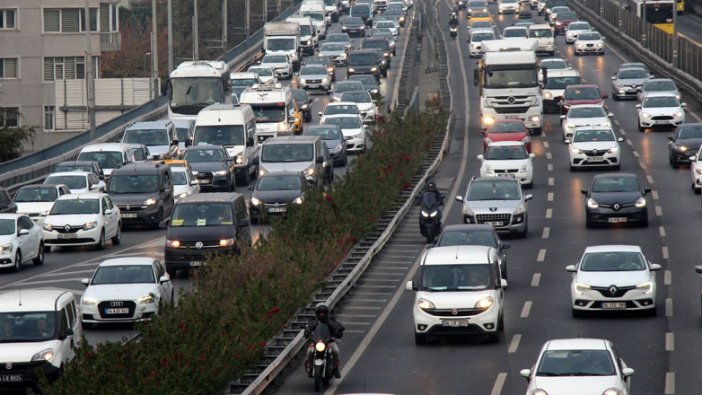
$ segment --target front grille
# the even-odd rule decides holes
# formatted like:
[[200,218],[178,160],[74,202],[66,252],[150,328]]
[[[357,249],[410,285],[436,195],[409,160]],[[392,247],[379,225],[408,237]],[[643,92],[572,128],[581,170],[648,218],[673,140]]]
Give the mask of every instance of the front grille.
[[[112,318],[130,318],[134,316],[136,306],[135,302],[131,301],[104,301],[98,304],[98,309],[100,317],[109,319]],[[124,314],[107,314],[107,310],[112,308],[128,308],[128,313]]]
[[476,220],[480,223],[487,221],[500,221],[508,223],[510,220],[511,214],[477,214],[476,216]]
[[[634,203],[627,203],[621,204],[620,202],[620,209],[621,209],[634,206]],[[600,203],[599,205],[600,207],[609,208],[613,208],[614,204],[616,204],[617,203],[609,204],[604,204]]]
[[525,113],[529,110],[530,106],[512,106],[510,107],[494,107],[495,112],[498,114],[510,114],[521,113]]
[[93,243],[97,241],[91,238],[72,238],[70,239],[59,239],[45,240],[45,244],[57,245],[68,244],[89,243]]
[[201,254],[194,254],[193,252],[198,250],[190,249],[187,255],[183,255],[182,251],[175,251],[168,249],[165,252],[165,261],[168,262],[194,262],[192,261],[202,262],[208,259],[204,250]]
[[493,171],[497,174],[504,174],[517,173],[518,171],[518,169],[497,169]]
[[198,173],[196,176],[197,179],[211,179],[213,178],[213,174],[209,172],[198,172]]
[[610,291],[609,287],[591,287],[592,290],[595,290],[599,292],[605,297],[618,298],[623,296],[629,291],[635,289],[635,286],[630,286],[628,287],[619,287],[617,288],[615,293],[613,295]]
[[205,241],[181,241],[181,246],[178,248],[183,249],[198,249],[197,246],[198,243],[202,243],[201,247],[199,248],[219,248],[219,240],[207,240]]
[[316,79],[314,80],[306,80],[305,82],[309,84],[319,84],[323,81],[322,80]]
[[465,309],[445,309],[425,310],[426,313],[433,316],[446,317],[455,317],[455,318],[467,316],[472,316],[477,315],[485,311],[484,309],[467,308]]
[[671,116],[654,116],[650,119],[655,120],[670,120],[675,119]]
[[607,150],[589,150],[587,151],[583,151],[583,153],[587,156],[602,156],[607,153]]
[[121,213],[138,212],[139,212],[147,208],[149,206],[129,205],[119,205],[118,208],[119,208]]
[[59,233],[65,234],[68,233],[76,233],[77,231],[82,229],[83,227],[82,225],[76,226],[70,226],[70,230],[66,230],[65,224],[64,226],[54,226],[53,229]]

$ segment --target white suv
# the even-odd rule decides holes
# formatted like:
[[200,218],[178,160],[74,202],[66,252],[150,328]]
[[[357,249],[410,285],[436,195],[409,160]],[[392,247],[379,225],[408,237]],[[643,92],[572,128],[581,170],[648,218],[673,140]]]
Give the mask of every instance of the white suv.
[[500,333],[504,331],[503,312],[504,289],[508,282],[500,277],[498,252],[492,247],[480,246],[448,246],[428,249],[422,257],[418,281],[409,281],[406,285],[406,290],[417,291],[413,308],[415,340],[416,344],[424,344],[430,335],[475,334],[486,334],[491,342],[500,342]]

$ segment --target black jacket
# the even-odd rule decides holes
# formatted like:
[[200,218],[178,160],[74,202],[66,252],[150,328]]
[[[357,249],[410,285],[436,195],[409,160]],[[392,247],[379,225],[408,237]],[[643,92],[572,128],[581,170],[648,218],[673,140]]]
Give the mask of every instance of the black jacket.
[[[327,323],[329,327],[332,337],[336,339],[340,339],[343,337],[343,333],[345,329],[343,325],[330,316]],[[312,318],[305,327],[304,334],[306,338],[309,338],[312,334],[318,323],[317,318]]]

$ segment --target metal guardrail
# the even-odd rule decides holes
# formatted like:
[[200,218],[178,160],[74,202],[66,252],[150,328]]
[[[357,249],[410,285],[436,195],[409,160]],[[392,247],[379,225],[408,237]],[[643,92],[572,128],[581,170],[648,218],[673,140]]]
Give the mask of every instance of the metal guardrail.
[[[95,135],[91,135],[89,130],[62,142],[37,152],[9,161],[0,164],[0,185],[13,191],[24,185],[38,182],[51,173],[55,165],[63,161],[75,159],[81,148],[88,144],[95,143],[116,141],[128,124],[139,121],[161,119],[167,112],[166,106],[167,100],[165,96],[161,96],[96,127]],[[248,59],[260,52],[263,35],[263,28],[254,32],[251,36],[228,51],[220,60],[224,60],[231,67],[237,67],[243,64],[248,64]],[[293,5],[271,20],[276,21],[286,18],[298,10],[299,5]]]

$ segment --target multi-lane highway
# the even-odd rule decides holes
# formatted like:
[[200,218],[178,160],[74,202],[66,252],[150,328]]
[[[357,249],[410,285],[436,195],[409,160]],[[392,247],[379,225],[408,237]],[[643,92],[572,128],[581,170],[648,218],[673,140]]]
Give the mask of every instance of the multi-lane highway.
[[[608,45],[606,56],[574,57],[572,46],[565,46],[563,36],[557,36],[557,55],[566,58],[587,83],[597,83],[610,97],[606,103],[614,114],[614,131],[623,138],[621,171],[636,173],[652,191],[647,197],[650,223],[647,228],[622,227],[586,230],[584,214],[585,199],[580,193],[600,171],[569,171],[567,146],[563,143],[558,115],[548,113],[542,135],[533,137],[535,183],[528,209],[530,229],[527,239],[509,239],[510,279],[505,298],[505,332],[500,344],[489,344],[482,338],[450,339],[424,346],[415,346],[412,325],[413,294],[404,290],[404,282],[413,277],[424,246],[418,231],[417,212],[411,212],[383,252],[375,258],[368,272],[336,310],[337,318],[348,328],[342,342],[342,379],[333,381],[326,393],[379,392],[401,394],[523,394],[527,384],[518,371],[532,366],[543,343],[552,338],[591,337],[611,339],[626,362],[636,370],[631,383],[632,394],[702,394],[698,371],[702,364],[698,351],[702,345],[700,317],[700,280],[693,268],[699,262],[702,210],[699,196],[691,192],[688,166],[673,170],[668,164],[667,139],[671,131],[638,132],[635,102],[611,100],[610,77],[622,63],[637,60],[622,57],[616,47]],[[658,274],[657,317],[648,317],[629,314],[605,315],[574,319],[570,307],[570,276],[564,266],[577,263],[585,247],[600,244],[639,244],[649,259],[664,266]],[[481,152],[478,93],[471,83],[475,60],[467,57],[467,31],[463,25],[456,40],[447,37],[452,105],[456,118],[451,149],[434,179],[448,198],[445,209],[446,224],[461,223],[461,206],[452,199],[463,193],[471,176],[478,175],[479,163],[475,156]],[[313,384],[300,367],[287,377],[278,394],[300,394],[310,392]],[[440,27],[446,31],[450,0],[439,0]],[[687,122],[700,122],[698,103],[688,103]],[[513,14],[497,18],[499,29],[516,21]]]
[[[79,299],[84,287],[80,282],[82,278],[90,277],[98,265],[105,259],[132,256],[150,256],[163,260],[165,240],[165,230],[123,229],[121,245],[108,247],[105,251],[96,251],[91,248],[54,248],[51,253],[46,254],[45,263],[41,266],[24,265],[19,273],[5,272],[0,277],[0,290],[24,288],[51,287],[70,289]],[[381,79],[380,92],[387,104],[391,103],[396,92],[402,60],[408,34],[406,27],[397,40],[397,53],[388,72],[388,77]],[[137,332],[129,325],[108,325],[85,331],[86,337],[91,344],[107,341],[119,341],[124,337],[133,337]],[[312,103],[313,121],[304,125],[318,124],[319,119],[318,112],[322,111],[331,98],[329,95],[310,93],[315,100]],[[190,281],[181,275],[173,280],[176,291],[190,288]],[[348,167],[335,167],[335,176],[342,176],[353,163],[354,156],[350,154]],[[344,80],[346,75],[345,67],[337,67],[336,74],[337,81]],[[266,232],[267,226],[254,226],[255,237]],[[245,187],[238,187],[237,192],[243,193],[248,199],[252,193]],[[336,23],[329,27],[328,33],[340,32],[340,25]],[[360,48],[361,38],[355,38],[355,47]],[[280,81],[285,85],[290,85],[292,81]]]

